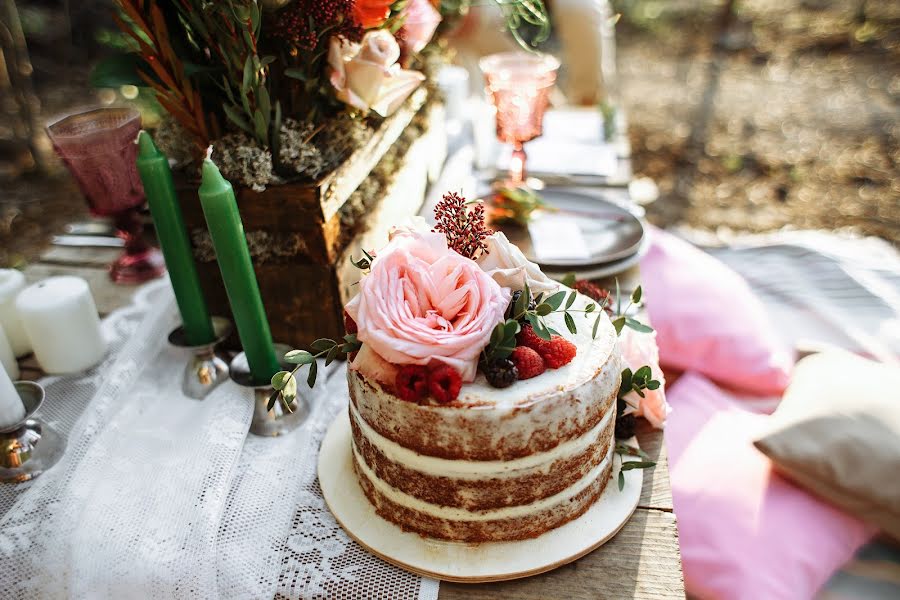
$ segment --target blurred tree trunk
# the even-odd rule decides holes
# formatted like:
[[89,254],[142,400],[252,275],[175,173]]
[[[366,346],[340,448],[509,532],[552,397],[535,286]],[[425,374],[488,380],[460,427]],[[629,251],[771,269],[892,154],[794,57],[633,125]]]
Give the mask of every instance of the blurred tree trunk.
[[15,0],[1,0],[3,5],[0,9],[0,54],[0,108],[10,122],[13,146],[21,146],[30,155],[21,160],[21,166],[35,168],[41,172],[45,172],[47,164],[45,153],[47,147],[39,120],[40,110],[40,102],[34,91],[31,78],[33,69]]

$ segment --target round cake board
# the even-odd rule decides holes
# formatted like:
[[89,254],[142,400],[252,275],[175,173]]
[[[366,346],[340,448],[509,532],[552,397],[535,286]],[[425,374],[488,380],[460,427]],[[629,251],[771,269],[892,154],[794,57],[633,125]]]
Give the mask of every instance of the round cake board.
[[641,491],[643,475],[638,469],[626,471],[624,488],[619,491],[617,481],[620,458],[614,454],[613,475],[602,495],[581,517],[536,538],[520,541],[471,544],[439,540],[404,531],[378,515],[361,488],[352,465],[351,432],[348,411],[341,411],[329,427],[321,446],[318,464],[318,478],[325,502],[338,522],[349,536],[370,552],[388,562],[417,574],[447,581],[470,583],[501,581],[531,576],[551,570],[571,562],[589,553],[611,539],[627,521],[637,506]]

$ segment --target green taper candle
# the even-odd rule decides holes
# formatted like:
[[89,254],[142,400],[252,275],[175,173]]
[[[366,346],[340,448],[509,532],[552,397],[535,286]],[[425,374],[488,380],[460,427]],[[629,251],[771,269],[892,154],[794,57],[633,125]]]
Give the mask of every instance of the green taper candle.
[[281,369],[275,353],[269,325],[250,256],[243,227],[232,186],[222,175],[210,158],[211,147],[202,166],[202,179],[199,191],[199,197],[214,247],[235,323],[254,382],[261,385],[269,383],[273,375]]
[[166,156],[160,152],[147,132],[141,130],[138,139],[137,167],[145,192],[182,319],[185,336],[189,344],[197,346],[214,342],[215,334],[199,280],[182,214],[175,190],[172,174]]

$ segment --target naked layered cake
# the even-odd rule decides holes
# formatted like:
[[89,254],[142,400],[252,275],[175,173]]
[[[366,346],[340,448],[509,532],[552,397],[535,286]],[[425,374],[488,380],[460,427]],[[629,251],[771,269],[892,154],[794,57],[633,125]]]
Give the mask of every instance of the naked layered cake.
[[436,210],[437,225],[432,229],[421,223],[395,229],[387,246],[357,265],[364,269],[357,296],[345,307],[348,336],[356,343],[348,372],[353,463],[361,487],[379,515],[405,529],[435,538],[467,542],[502,541],[535,537],[581,516],[602,493],[612,474],[615,423],[622,368],[615,330],[601,303],[550,280],[501,234],[485,229],[481,207],[469,208],[460,198],[449,194]]

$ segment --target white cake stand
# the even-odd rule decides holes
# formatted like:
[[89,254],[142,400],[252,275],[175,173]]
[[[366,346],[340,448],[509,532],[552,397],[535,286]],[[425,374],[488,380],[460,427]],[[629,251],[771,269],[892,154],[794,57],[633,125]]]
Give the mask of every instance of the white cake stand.
[[330,426],[321,446],[318,465],[318,477],[323,496],[329,508],[348,535],[370,552],[390,563],[418,574],[447,581],[470,583],[500,581],[525,577],[552,570],[580,558],[610,540],[628,520],[638,504],[643,476],[639,469],[625,471],[625,487],[620,491],[617,484],[619,457],[615,455],[612,478],[600,498],[579,518],[536,538],[522,541],[470,544],[437,540],[401,530],[398,526],[378,516],[358,483],[352,464],[351,431],[348,412],[342,410]]

